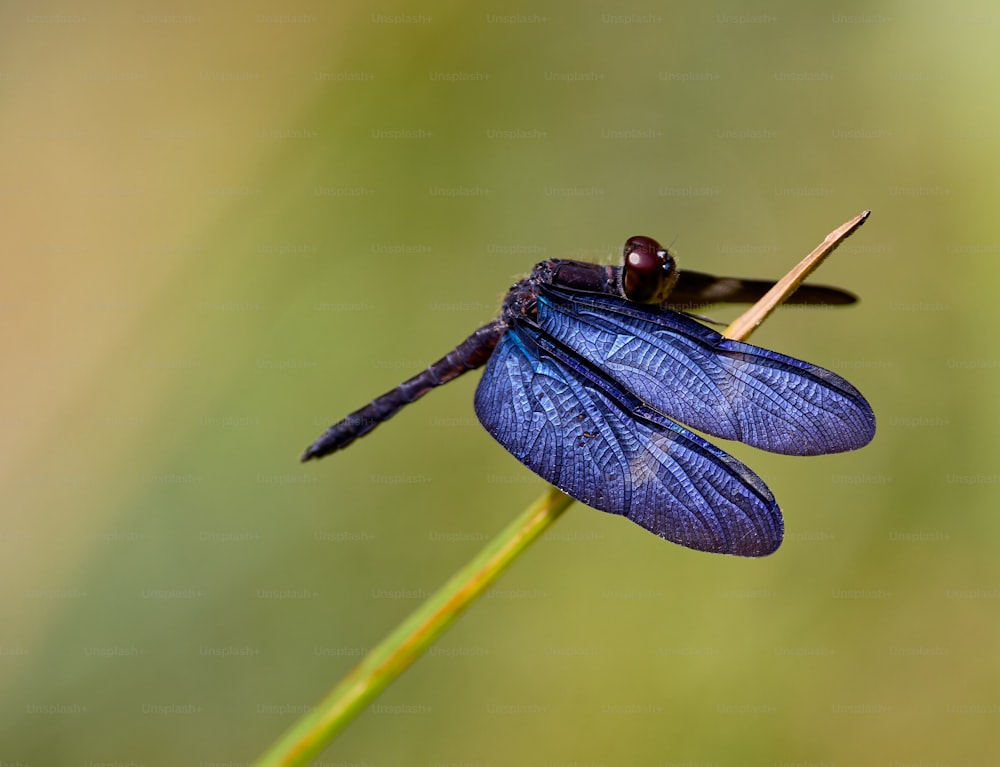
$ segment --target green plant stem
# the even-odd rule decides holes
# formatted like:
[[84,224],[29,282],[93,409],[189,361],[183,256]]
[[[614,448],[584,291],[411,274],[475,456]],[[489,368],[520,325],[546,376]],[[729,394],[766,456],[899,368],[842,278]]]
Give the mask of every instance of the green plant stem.
[[378,645],[313,709],[288,730],[256,764],[260,767],[303,765],[316,755],[383,689],[417,659],[529,544],[541,535],[572,503],[572,499],[552,487],[547,493],[526,510]]
[[[573,501],[553,487],[503,530],[495,539],[380,643],[311,711],[298,721],[255,763],[257,767],[302,766],[315,756],[383,689],[415,661],[430,644],[448,628],[467,606],[487,588],[511,562],[552,524]],[[726,329],[724,336],[744,341],[802,282],[838,245],[864,223],[871,211],[864,211],[834,231],[765,295]]]

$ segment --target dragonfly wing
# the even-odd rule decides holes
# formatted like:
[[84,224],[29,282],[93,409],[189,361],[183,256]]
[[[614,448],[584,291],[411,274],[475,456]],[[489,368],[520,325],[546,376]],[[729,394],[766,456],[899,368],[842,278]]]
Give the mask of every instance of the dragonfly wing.
[[815,365],[752,345],[728,339],[685,315],[629,302],[614,296],[572,292],[546,285],[538,300],[538,322],[542,329],[586,359],[595,361],[608,376],[658,412],[712,435],[738,441],[779,454],[806,455],[833,453],[860,448],[874,437],[875,421],[871,407],[857,390],[842,377]]
[[693,549],[747,556],[761,556],[773,552],[782,541],[783,523],[777,504],[762,480],[741,463],[694,434],[649,410],[583,359],[554,342],[531,323],[519,323],[504,335],[494,352],[476,392],[475,409],[483,427],[523,464],[575,499],[600,510],[625,516],[662,538]]
[[[721,277],[685,269],[679,271],[677,282],[666,301],[669,307],[689,310],[717,303],[754,303],[774,286],[774,282],[737,278]],[[841,289],[824,285],[802,284],[784,302],[788,304],[824,305],[842,305],[855,303],[857,299],[853,294]]]

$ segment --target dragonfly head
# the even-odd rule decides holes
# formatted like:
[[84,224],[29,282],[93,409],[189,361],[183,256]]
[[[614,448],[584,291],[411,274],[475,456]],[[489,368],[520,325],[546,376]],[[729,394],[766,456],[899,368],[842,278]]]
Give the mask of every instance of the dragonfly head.
[[666,301],[678,278],[676,263],[672,255],[654,239],[644,236],[633,236],[627,240],[624,249],[624,262],[622,284],[622,289],[626,298],[636,303],[653,304],[661,304]]

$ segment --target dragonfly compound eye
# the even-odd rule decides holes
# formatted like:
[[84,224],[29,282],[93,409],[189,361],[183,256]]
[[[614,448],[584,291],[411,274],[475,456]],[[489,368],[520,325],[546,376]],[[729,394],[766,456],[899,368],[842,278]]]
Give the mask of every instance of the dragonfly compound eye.
[[635,236],[628,239],[624,249],[624,271],[622,286],[625,297],[634,302],[660,304],[666,300],[677,279],[676,263],[670,253],[655,240],[645,236]]

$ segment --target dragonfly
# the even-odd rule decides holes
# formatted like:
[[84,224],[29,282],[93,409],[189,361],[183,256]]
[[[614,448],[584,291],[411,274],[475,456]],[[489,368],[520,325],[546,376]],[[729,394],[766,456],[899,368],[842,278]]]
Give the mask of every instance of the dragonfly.
[[[628,238],[620,267],[559,258],[543,261],[508,290],[499,315],[429,367],[330,427],[300,458],[304,462],[341,450],[434,388],[486,365],[474,397],[475,412],[484,428],[522,464],[571,497],[595,509],[625,517],[663,539],[700,551],[755,557],[773,553],[783,540],[784,524],[780,508],[765,482],[743,463],[692,430],[780,454],[799,456],[830,454],[859,449],[871,441],[875,432],[875,413],[860,392],[838,374],[790,356],[722,336],[690,312],[709,304],[755,302],[772,286],[772,282],[719,277],[678,268],[673,254],[649,236]],[[787,304],[850,304],[856,297],[834,287],[805,284],[789,297]]]

